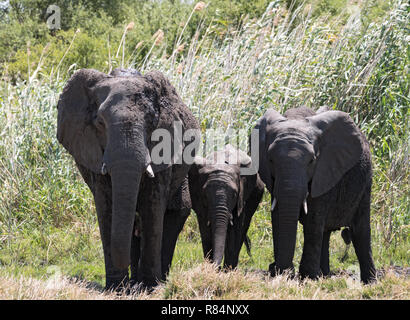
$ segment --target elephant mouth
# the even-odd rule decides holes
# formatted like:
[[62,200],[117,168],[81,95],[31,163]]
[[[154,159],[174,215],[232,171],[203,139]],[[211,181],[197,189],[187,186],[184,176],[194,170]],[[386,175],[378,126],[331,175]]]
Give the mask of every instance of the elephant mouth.
[[[147,177],[154,178],[155,176],[152,166],[150,165],[152,164],[148,164],[145,169],[145,173],[149,176]],[[102,175],[106,175],[108,172],[107,166],[105,162],[103,162],[101,168],[101,173]]]
[[[309,194],[309,192],[308,192],[305,197],[303,201],[302,200],[302,205],[301,205],[305,214],[307,215],[308,213],[308,206],[307,201]],[[278,201],[276,197],[272,195],[271,210],[272,214],[278,203]]]

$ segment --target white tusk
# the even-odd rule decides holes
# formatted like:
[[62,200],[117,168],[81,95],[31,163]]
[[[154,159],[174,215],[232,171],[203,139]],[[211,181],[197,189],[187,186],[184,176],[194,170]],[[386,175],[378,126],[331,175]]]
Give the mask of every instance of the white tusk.
[[271,207],[271,211],[273,211],[277,203],[277,199],[275,198],[274,197]]
[[209,227],[211,223],[210,222],[209,220],[207,223],[208,228]]
[[107,164],[103,163],[101,169],[101,173],[102,175],[106,175],[107,174],[107,170],[106,165]]
[[154,178],[155,176],[152,168],[151,165],[148,165],[146,169],[146,171],[150,178]]
[[305,214],[307,215],[308,211],[307,205],[307,201],[306,198],[303,202],[303,206]]

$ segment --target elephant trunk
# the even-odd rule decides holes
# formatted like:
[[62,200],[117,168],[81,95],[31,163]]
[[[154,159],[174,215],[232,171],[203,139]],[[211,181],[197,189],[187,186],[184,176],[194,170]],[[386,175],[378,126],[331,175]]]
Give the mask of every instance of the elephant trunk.
[[[301,207],[306,195],[307,186],[300,185],[299,187],[291,186],[282,183],[280,185],[282,190],[277,193],[277,198],[272,199],[272,209],[271,214],[272,220],[274,248],[275,266],[275,272],[281,273],[285,270],[289,269],[293,270],[293,260],[295,248],[298,222]],[[274,205],[275,199],[277,204]]]
[[277,271],[282,272],[287,269],[293,269],[293,259],[296,241],[297,225],[299,213],[299,209],[295,207],[289,207],[285,204],[281,206],[279,201],[277,212],[272,211],[272,219],[274,247],[274,254]]
[[109,173],[111,177],[112,187],[112,210],[111,233],[111,258],[114,266],[122,270],[128,268],[130,261],[130,252],[133,226],[136,214],[137,202],[141,178],[146,169],[151,168],[146,164],[150,164],[146,147],[144,129],[138,122],[132,123],[119,117],[114,124],[109,125],[107,131],[107,143],[103,159],[103,165],[101,169],[101,174]]
[[[244,223],[243,219],[233,217],[233,222],[228,227],[225,252],[224,267],[226,268],[233,269],[237,267],[239,258],[240,251],[243,243],[246,236],[247,227]],[[237,216],[236,209],[232,214]]]
[[122,270],[128,268],[130,261],[130,252],[133,227],[136,214],[137,199],[142,172],[141,170],[136,170],[134,165],[128,164],[113,167],[111,171],[112,190],[112,218],[111,241],[111,252],[113,265]]
[[228,226],[229,220],[229,211],[225,205],[216,205],[211,207],[212,217],[211,225],[212,231],[212,251],[213,253],[212,260],[216,265],[220,266],[222,262],[224,256],[226,240]]

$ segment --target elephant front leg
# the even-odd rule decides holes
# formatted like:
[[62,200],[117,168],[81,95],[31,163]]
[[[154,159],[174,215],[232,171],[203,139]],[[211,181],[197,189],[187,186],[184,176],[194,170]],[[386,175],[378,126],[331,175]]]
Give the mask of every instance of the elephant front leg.
[[213,254],[212,249],[212,239],[210,223],[207,214],[200,209],[196,211],[196,214],[200,233],[203,252],[204,259],[206,260],[210,260]]
[[314,217],[314,213],[308,213],[311,215],[304,224],[303,230],[304,232],[304,244],[302,257],[299,269],[300,276],[304,278],[308,277],[312,279],[317,279],[321,274],[321,261],[324,223],[320,217]]
[[111,255],[111,230],[112,208],[112,194],[111,183],[109,177],[97,175],[96,180],[94,197],[98,220],[104,255],[106,278],[105,290],[120,290],[128,284],[128,269],[121,270],[113,266]]

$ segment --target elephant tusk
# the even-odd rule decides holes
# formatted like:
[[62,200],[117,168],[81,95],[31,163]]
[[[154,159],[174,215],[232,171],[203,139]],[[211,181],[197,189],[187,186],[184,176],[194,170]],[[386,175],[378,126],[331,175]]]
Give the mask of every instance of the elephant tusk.
[[208,219],[207,226],[209,227],[211,223],[210,222]]
[[303,206],[305,214],[307,215],[308,211],[307,202],[306,198],[303,202]]
[[275,198],[274,197],[271,207],[271,211],[273,211],[277,203],[277,199]]
[[148,165],[146,169],[146,171],[148,175],[150,178],[154,178],[155,176],[152,168],[151,165]]
[[101,173],[102,175],[106,175],[107,174],[107,170],[106,165],[107,164],[103,163],[101,169]]

